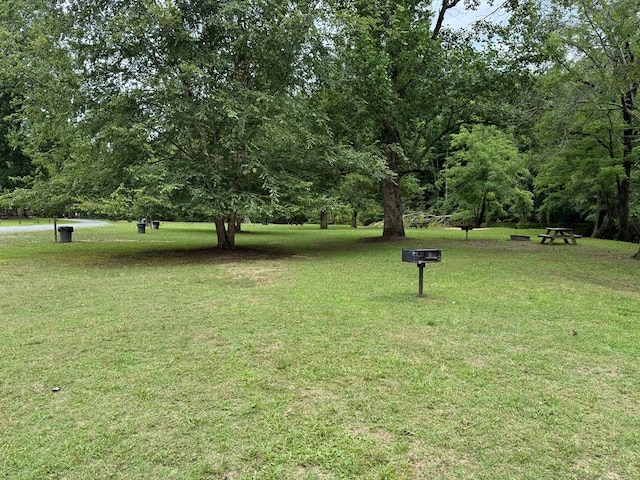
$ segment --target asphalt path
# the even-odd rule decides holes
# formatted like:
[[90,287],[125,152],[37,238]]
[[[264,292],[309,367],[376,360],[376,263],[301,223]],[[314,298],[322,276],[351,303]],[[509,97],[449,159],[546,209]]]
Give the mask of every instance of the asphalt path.
[[[0,234],[7,233],[33,232],[36,231],[46,231],[53,230],[53,223],[48,224],[27,225],[11,226],[4,227],[0,225]],[[106,221],[93,220],[86,220],[76,219],[72,220],[64,219],[64,221],[58,221],[57,226],[71,226],[75,228],[97,227],[109,225]]]

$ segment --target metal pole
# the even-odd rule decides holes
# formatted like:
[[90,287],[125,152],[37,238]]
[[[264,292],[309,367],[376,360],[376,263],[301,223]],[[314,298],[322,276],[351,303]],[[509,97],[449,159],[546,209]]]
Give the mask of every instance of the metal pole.
[[419,269],[419,282],[418,295],[419,297],[423,297],[423,287],[424,271],[425,263],[423,262],[418,262],[417,265]]

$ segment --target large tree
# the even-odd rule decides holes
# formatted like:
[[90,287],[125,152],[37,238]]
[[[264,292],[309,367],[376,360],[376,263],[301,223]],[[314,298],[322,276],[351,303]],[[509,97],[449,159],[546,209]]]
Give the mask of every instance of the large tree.
[[[321,45],[313,43],[315,11],[307,2],[284,3],[256,0],[246,2],[184,1],[157,2],[150,0],[93,2],[70,1],[60,4],[58,12],[67,24],[59,33],[58,45],[69,52],[79,76],[79,84],[71,111],[59,111],[57,117],[77,125],[87,155],[77,155],[75,169],[81,171],[81,162],[89,169],[97,157],[127,159],[141,175],[163,184],[165,193],[178,199],[185,210],[215,221],[219,248],[234,247],[236,216],[257,196],[268,195],[278,172],[278,160],[260,149],[269,124],[276,121],[289,106],[295,94],[303,91],[309,70],[305,65],[310,52]],[[156,174],[148,175],[149,165],[155,165]]]
[[382,180],[382,192],[384,215],[383,237],[404,236],[403,213],[399,179],[402,175],[414,169],[424,159],[423,154],[432,138],[449,128],[452,117],[446,110],[447,102],[440,101],[447,91],[445,69],[443,65],[443,51],[434,39],[439,33],[431,30],[431,12],[429,2],[415,1],[363,1],[347,3],[337,2],[337,34],[335,40],[337,51],[336,69],[330,84],[331,91],[335,94],[328,107],[337,132],[341,133],[344,141],[361,150],[375,149],[377,154],[385,160],[391,174]]
[[[506,34],[515,44],[522,40],[527,28],[496,28],[486,25],[474,32],[454,32],[445,28],[445,18],[448,11],[459,4],[459,0],[444,0],[440,3],[416,0],[335,2],[337,15],[334,43],[337,53],[336,66],[331,80],[328,111],[337,137],[357,149],[373,152],[384,159],[391,174],[382,180],[382,197],[384,213],[383,238],[404,237],[403,210],[400,181],[403,176],[431,170],[430,178],[435,182],[445,157],[438,152],[449,135],[466,123],[496,121],[495,114],[501,112],[499,106],[517,89],[518,81],[523,78],[520,60],[514,53],[522,48],[506,49],[497,46],[493,39]],[[517,59],[513,63],[504,62],[509,55]],[[530,70],[530,54],[525,61]]]

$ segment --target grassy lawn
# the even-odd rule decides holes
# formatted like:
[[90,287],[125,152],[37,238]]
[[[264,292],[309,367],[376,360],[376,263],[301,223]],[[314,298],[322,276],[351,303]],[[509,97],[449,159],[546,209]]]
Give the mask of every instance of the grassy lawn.
[[[410,230],[405,241],[390,243],[375,241],[381,230],[249,225],[237,240],[240,249],[227,254],[211,248],[216,237],[212,225],[167,223],[140,236],[134,223],[122,222],[99,228],[76,228],[72,243],[54,244],[51,232],[0,234],[0,479],[640,479],[640,262],[630,258],[638,245],[584,238],[576,245],[538,245],[535,231],[496,229],[463,231],[442,229]],[[442,248],[442,262],[425,267],[425,298],[417,298],[417,267],[401,261],[402,247]],[[531,242],[507,241],[513,233],[532,235]]]
[[[15,226],[45,225],[49,224],[53,226],[53,219],[37,218],[20,218],[22,219],[14,218],[0,218],[0,227]],[[66,222],[66,219],[61,219]],[[59,219],[60,224],[61,223]]]

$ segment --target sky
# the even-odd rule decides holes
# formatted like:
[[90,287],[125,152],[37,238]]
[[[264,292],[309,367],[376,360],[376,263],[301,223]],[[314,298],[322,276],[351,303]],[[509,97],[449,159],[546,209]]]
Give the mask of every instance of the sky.
[[493,6],[484,1],[482,1],[476,10],[466,10],[462,2],[452,9],[448,11],[445,20],[445,26],[454,29],[462,29],[469,28],[476,20],[489,19],[493,22],[499,22],[507,18],[507,14],[499,6],[501,2],[496,2]]

